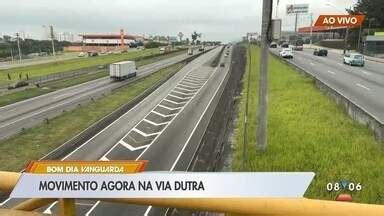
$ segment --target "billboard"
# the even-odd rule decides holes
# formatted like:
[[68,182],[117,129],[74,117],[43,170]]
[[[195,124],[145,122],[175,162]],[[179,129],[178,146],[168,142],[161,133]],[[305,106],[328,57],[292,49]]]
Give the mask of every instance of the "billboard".
[[315,26],[319,26],[338,27],[343,27],[347,26],[352,27],[357,27],[361,26],[364,20],[365,16],[363,15],[320,15],[315,23]]
[[310,4],[288,4],[286,7],[286,14],[289,15],[300,14],[304,14],[308,13],[309,5]]

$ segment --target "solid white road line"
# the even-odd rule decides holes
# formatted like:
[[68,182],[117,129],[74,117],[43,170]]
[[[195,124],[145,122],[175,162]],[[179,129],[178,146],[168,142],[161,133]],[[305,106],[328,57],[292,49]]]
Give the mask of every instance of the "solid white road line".
[[172,95],[172,91],[170,94],[167,95],[173,97],[180,99],[189,99],[193,97],[180,97],[173,94]]
[[359,87],[369,91],[371,89],[369,88],[368,87],[364,85],[359,83],[354,83]]
[[175,102],[175,101],[164,98],[163,101],[165,101],[178,105],[186,104],[187,102],[188,101],[182,102]]
[[149,137],[152,136],[160,134],[159,133],[159,132],[148,134],[136,128],[133,128],[132,131],[134,131],[145,137]]
[[144,121],[155,126],[160,126],[166,124],[170,123],[168,122],[170,121],[160,123],[156,123],[145,118],[142,120]]
[[85,215],[85,216],[89,216],[92,211],[99,205],[100,201],[98,201],[91,207],[93,208],[90,208],[86,214]]
[[169,117],[177,115],[175,114],[177,113],[173,114],[165,115],[156,111],[150,111],[153,113],[162,117]]
[[172,111],[177,110],[182,108],[171,108],[167,106],[159,104],[158,107],[161,107]]
[[142,149],[147,147],[149,145],[138,146],[140,147],[134,147],[127,143],[122,140],[121,139],[119,143],[130,150],[130,151],[134,151]]
[[175,93],[182,94],[188,96],[192,96],[196,93],[185,93],[175,90],[171,91],[173,92],[177,92]]

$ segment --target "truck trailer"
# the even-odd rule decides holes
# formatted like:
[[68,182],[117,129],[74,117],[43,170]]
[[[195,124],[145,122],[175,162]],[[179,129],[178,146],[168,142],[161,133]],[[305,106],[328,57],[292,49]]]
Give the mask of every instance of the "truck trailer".
[[135,62],[133,61],[122,61],[124,62],[119,62],[110,64],[110,78],[113,80],[119,81],[133,77],[135,77],[137,72],[137,68]]

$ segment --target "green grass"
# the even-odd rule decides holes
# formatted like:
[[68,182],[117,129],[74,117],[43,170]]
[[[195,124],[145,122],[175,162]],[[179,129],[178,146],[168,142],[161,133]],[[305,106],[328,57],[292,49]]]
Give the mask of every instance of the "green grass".
[[249,69],[248,65],[244,77],[242,94],[238,117],[236,122],[234,140],[236,147],[234,151],[232,169],[238,171],[314,171],[317,175],[305,195],[309,198],[334,200],[338,192],[327,192],[326,187],[327,182],[337,182],[344,179],[357,183],[361,183],[363,187],[362,191],[352,193],[355,202],[384,204],[384,151],[382,143],[376,141],[372,132],[364,126],[359,124],[348,117],[344,110],[316,88],[312,79],[300,74],[291,67],[274,57],[270,61],[269,79],[268,148],[264,153],[257,152],[255,147],[256,111],[258,90],[259,48],[254,47],[250,50],[252,54],[249,98],[248,129],[248,134],[246,138],[246,157],[243,159],[245,104]]
[[71,138],[98,120],[102,118],[116,109],[134,98],[152,86],[178,71],[184,65],[180,63],[161,70],[151,75],[119,89],[108,95],[91,103],[77,108],[71,111],[64,113],[56,118],[50,119],[48,124],[44,123],[38,126],[26,130],[22,133],[5,140],[0,141],[0,150],[1,154],[0,161],[0,170],[5,171],[19,171],[24,168],[28,161],[38,159],[58,146]]
[[41,85],[42,88],[46,87],[47,88],[55,90],[57,90],[69,87],[83,83],[93,80],[98,79],[103,77],[108,76],[108,72],[106,70],[102,70],[95,73],[91,73],[82,75],[67,79],[63,80],[59,80],[57,81],[51,82]]
[[51,92],[54,90],[52,89],[45,89],[34,87],[32,88],[30,88],[19,91],[4,95],[0,96],[0,107],[4,106],[24,100],[34,97]]
[[[23,67],[13,68],[12,69],[0,70],[0,84],[12,83],[19,79],[19,74],[22,74],[23,78],[28,73],[30,78],[42,76],[55,73],[75,70],[88,67],[107,64],[114,62],[125,60],[133,59],[133,58],[158,54],[159,49],[148,49],[140,51],[134,51],[126,53],[120,54],[114,54],[102,56],[82,58],[79,58],[48,63]],[[10,74],[12,80],[8,80],[8,75],[6,74]]]

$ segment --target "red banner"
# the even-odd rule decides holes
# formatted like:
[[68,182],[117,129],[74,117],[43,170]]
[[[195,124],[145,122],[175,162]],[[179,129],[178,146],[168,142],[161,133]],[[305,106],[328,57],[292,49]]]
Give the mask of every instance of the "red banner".
[[366,15],[320,15],[317,20],[315,24],[315,26],[319,26],[338,27],[343,27],[347,26],[352,27],[357,27],[361,26],[364,20],[365,16]]

